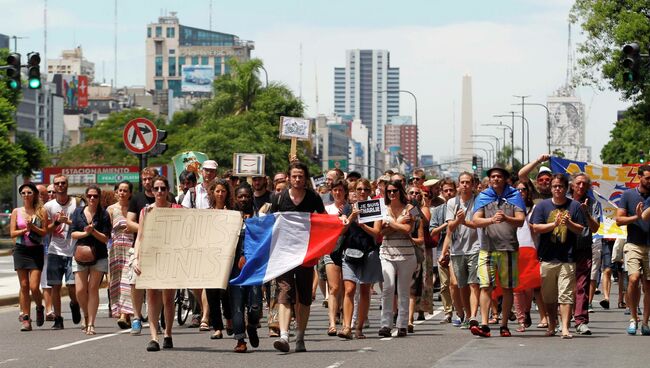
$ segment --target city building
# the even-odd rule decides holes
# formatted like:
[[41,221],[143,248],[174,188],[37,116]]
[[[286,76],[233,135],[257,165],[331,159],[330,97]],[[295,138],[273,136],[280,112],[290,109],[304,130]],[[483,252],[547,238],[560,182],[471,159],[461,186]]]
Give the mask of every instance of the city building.
[[49,75],[59,74],[79,76],[84,75],[88,77],[88,82],[92,82],[94,80],[95,72],[95,64],[86,60],[83,56],[83,51],[81,45],[72,50],[63,50],[60,57],[56,59],[47,59],[47,68],[48,80],[50,80]]
[[0,34],[0,48],[4,48],[9,49],[10,47],[9,40],[10,42],[10,37],[6,35],[2,34]]
[[[147,25],[146,52],[146,89],[159,91],[169,89],[173,91],[174,97],[179,97],[185,92],[199,94],[209,94],[211,90],[212,80],[221,75],[229,73],[229,59],[234,58],[240,61],[248,61],[255,44],[251,41],[244,41],[235,35],[207,30],[181,25],[175,11],[169,15],[159,17],[158,22]],[[183,78],[183,67],[190,67],[194,69]]]
[[63,98],[56,94],[55,86],[51,83],[44,83],[40,89],[30,89],[25,86],[22,89],[22,98],[16,111],[17,131],[30,133],[42,141],[50,153],[58,153],[66,143],[64,127],[64,105]]
[[585,108],[579,97],[575,96],[575,89],[566,85],[556,91],[555,95],[547,97],[547,104],[550,114],[549,131],[551,152],[561,151],[567,159],[589,162],[591,161],[591,147],[585,145],[586,136],[585,117]]
[[365,50],[355,49],[346,51],[346,67],[335,67],[334,72],[334,112],[339,115],[348,114],[361,121],[369,129],[370,165],[374,166],[378,164],[379,155],[385,148],[384,128],[391,117],[399,115],[399,68],[390,66],[390,53],[386,50]]
[[323,172],[333,168],[337,167],[344,171],[348,171],[350,141],[349,126],[342,121],[341,117],[336,116],[330,117],[321,115],[315,118],[316,131],[315,138],[317,141],[317,155],[321,162],[321,167]]
[[385,144],[386,150],[389,154],[389,166],[398,168],[407,172],[413,169],[417,161],[417,128],[410,116],[393,116],[385,127]]

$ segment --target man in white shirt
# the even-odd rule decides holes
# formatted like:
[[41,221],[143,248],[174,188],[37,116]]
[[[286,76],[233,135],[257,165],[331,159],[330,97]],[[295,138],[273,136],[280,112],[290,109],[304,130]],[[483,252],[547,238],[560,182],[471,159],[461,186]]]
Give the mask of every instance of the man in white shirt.
[[207,160],[203,162],[202,169],[203,182],[195,187],[188,190],[188,192],[183,199],[182,206],[186,208],[209,209],[208,191],[211,184],[217,177],[217,169],[218,165],[216,161],[212,160]]

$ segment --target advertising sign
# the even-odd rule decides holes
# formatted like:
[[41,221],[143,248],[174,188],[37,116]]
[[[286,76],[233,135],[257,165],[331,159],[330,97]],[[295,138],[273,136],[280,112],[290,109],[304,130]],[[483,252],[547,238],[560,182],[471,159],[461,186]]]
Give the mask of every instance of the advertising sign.
[[[139,166],[79,166],[77,167],[47,167],[42,170],[42,179],[44,184],[48,184],[53,183],[54,176],[58,174],[62,174],[68,177],[70,185],[82,185],[94,183],[100,184],[99,177],[101,176],[105,182],[109,184],[121,181],[122,180],[129,180],[130,175],[139,175]],[[107,182],[109,175],[119,176],[120,175],[125,178],[114,182]],[[137,179],[132,182],[136,183]]]
[[192,66],[184,65],[182,68],[182,77],[181,92],[191,92],[212,93],[212,84],[214,77],[214,70],[212,66],[206,65],[200,65]]
[[88,77],[84,75],[78,75],[55,74],[52,80],[56,87],[56,94],[63,97],[64,103],[64,112],[75,111],[88,107]]

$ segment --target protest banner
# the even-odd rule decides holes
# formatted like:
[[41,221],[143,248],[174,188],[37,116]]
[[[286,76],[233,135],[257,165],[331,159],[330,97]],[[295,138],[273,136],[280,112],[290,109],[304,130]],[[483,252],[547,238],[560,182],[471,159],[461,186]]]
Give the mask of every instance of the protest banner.
[[364,223],[371,222],[377,220],[382,220],[386,215],[386,208],[383,199],[373,199],[369,200],[356,202],[359,210],[359,223]]
[[321,175],[311,177],[311,181],[312,183],[313,189],[317,190],[320,186],[325,184],[326,180],[325,176],[321,174]]
[[553,173],[571,174],[582,172],[586,173],[590,178],[592,182],[591,192],[593,193],[593,197],[601,204],[603,212],[603,220],[597,233],[607,238],[625,238],[627,234],[625,226],[621,227],[617,226],[614,218],[622,195],[623,191],[637,187],[640,181],[637,173],[639,164],[626,164],[606,165],[570,160],[557,157],[551,157],[550,162]]
[[228,279],[232,268],[234,255],[243,221],[240,212],[225,210],[155,208],[145,216],[140,252],[140,266],[142,271],[136,280],[136,287],[140,289],[213,288],[225,289],[228,284]]

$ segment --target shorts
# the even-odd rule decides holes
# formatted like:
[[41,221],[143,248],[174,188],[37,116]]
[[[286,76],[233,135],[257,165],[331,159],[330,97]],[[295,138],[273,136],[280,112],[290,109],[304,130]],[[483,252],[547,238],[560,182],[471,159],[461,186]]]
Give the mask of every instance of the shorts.
[[631,243],[625,243],[623,250],[625,262],[625,268],[629,275],[637,273],[641,273],[645,275],[646,279],[650,279],[650,268],[648,250],[648,246],[641,246]]
[[79,265],[73,257],[72,264],[72,273],[87,271],[88,270],[93,270],[104,273],[108,273],[108,258],[98,259],[94,265]]
[[477,271],[479,282],[481,288],[487,288],[496,286],[497,276],[501,287],[505,289],[511,289],[517,287],[518,283],[518,251],[493,251],[479,250],[478,269]]
[[295,304],[297,302],[306,306],[310,306],[312,302],[312,287],[314,272],[313,267],[307,267],[299,266],[276,278],[276,280],[279,291],[277,302],[281,304]]
[[602,269],[604,270],[608,268],[613,269],[614,266],[615,268],[615,264],[612,260],[612,252],[614,241],[606,239],[602,239],[601,256]]
[[592,259],[591,276],[590,280],[597,280],[598,276],[601,271],[602,261],[602,248],[604,247],[602,243],[602,238],[593,239],[592,246]]
[[457,286],[460,288],[466,287],[470,284],[479,284],[479,281],[477,273],[479,256],[478,252],[473,254],[459,255],[452,255],[451,258],[452,268],[457,281]]
[[379,251],[376,249],[369,252],[364,262],[360,264],[349,263],[343,259],[342,266],[342,279],[344,280],[351,281],[362,284],[370,284],[378,282],[383,282],[383,278],[381,262],[379,256]]
[[[318,275],[319,280],[323,281],[327,281],[326,264],[325,256],[324,256],[320,258],[316,268]],[[330,263],[334,263],[331,260],[330,258]]]
[[47,283],[51,286],[55,286],[62,285],[62,280],[65,275],[65,279],[66,285],[74,285],[75,283],[74,276],[72,272],[72,257],[63,256],[54,254],[48,254],[47,273]]
[[541,262],[540,270],[542,282],[541,291],[543,301],[547,304],[552,304],[556,303],[563,304],[573,304],[575,297],[576,275],[576,263],[545,262]]

